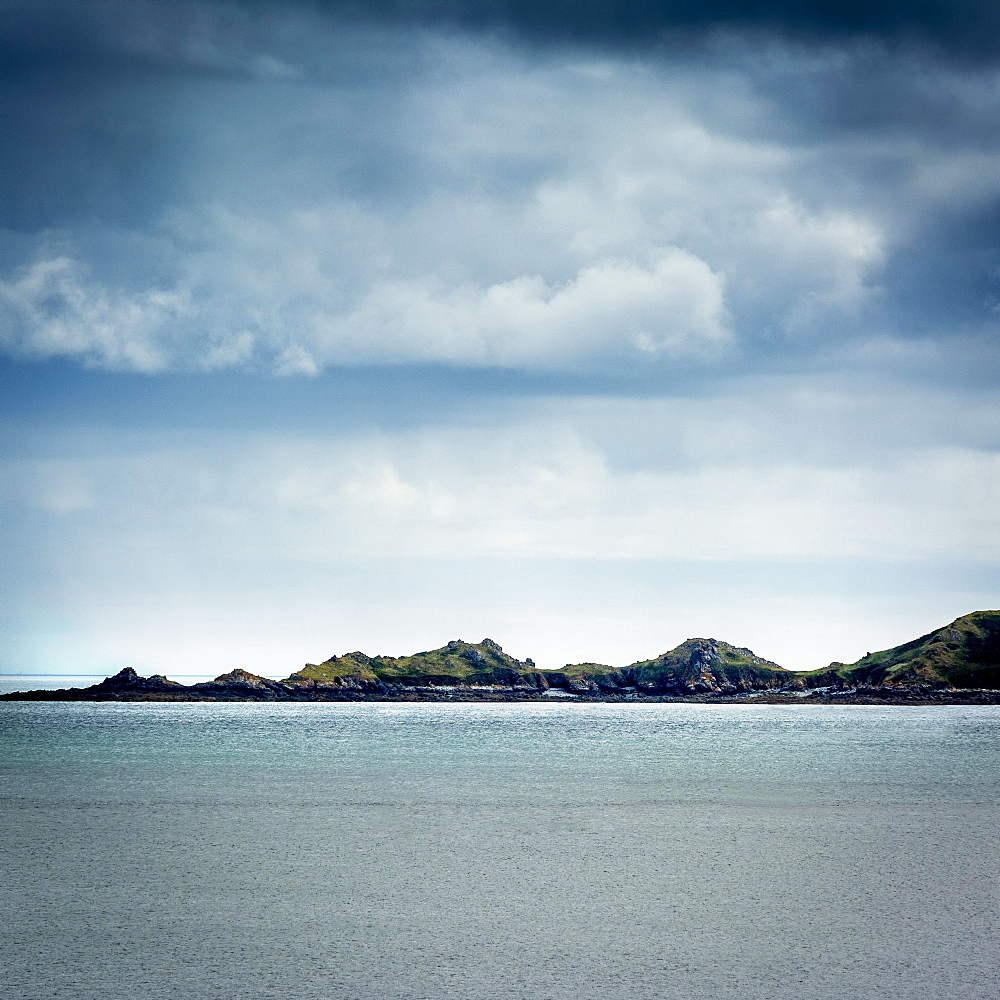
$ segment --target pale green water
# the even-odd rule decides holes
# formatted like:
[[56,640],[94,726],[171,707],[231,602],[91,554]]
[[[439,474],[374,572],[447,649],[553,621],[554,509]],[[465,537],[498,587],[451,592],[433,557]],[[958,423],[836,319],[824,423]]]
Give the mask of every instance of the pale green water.
[[638,705],[116,705],[0,704],[0,852],[5,870],[0,927],[0,984],[10,998],[192,998],[543,1000],[943,998],[997,1000],[1000,944],[1000,708]]

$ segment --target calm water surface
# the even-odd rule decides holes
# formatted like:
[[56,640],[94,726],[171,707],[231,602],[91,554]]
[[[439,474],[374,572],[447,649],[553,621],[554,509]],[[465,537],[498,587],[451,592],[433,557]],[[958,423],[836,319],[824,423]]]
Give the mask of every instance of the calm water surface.
[[4,704],[0,705],[0,852],[5,876],[0,901],[0,995],[21,1000],[174,1000],[383,1000],[661,1000],[852,1000],[878,997],[995,1000],[1000,996],[1000,709],[790,706],[318,704],[314,705]]

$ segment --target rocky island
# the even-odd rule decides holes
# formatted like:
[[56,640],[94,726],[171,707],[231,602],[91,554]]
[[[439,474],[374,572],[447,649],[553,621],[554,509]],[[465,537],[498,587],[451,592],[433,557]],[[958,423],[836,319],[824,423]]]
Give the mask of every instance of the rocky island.
[[895,648],[868,654],[852,664],[834,662],[824,669],[807,672],[790,671],[745,649],[714,638],[690,638],[665,654],[620,668],[596,663],[568,664],[560,670],[538,670],[532,660],[515,660],[490,638],[476,644],[455,639],[441,648],[401,657],[370,656],[359,651],[333,656],[276,681],[237,669],[206,682],[186,686],[161,676],[142,677],[129,667],[91,687],[9,693],[1,696],[5,700],[162,701],[345,701],[368,700],[492,701],[567,699],[590,701],[648,701],[895,704],[929,703],[1000,704],[1000,610],[970,613],[941,628]]

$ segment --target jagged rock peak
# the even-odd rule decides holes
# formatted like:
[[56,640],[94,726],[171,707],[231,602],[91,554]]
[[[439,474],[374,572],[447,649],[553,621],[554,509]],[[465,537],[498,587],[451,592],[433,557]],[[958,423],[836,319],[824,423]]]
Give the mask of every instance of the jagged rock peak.
[[728,642],[711,638],[691,638],[682,643],[679,649],[689,647],[694,651],[703,651],[711,654],[711,659],[717,659],[720,652],[725,652],[753,659],[762,663],[777,667],[778,665],[757,655],[750,649],[746,647],[738,647]]
[[464,647],[478,647],[496,653],[503,653],[502,647],[496,642],[489,638],[484,638],[479,644],[471,643],[461,639],[452,640],[447,643],[445,647],[448,651],[453,652],[461,650]]
[[[682,644],[682,648],[686,646],[691,648],[691,660],[699,660],[705,662],[715,661],[721,659],[718,640],[711,639],[690,639]],[[729,644],[723,644],[725,647]]]

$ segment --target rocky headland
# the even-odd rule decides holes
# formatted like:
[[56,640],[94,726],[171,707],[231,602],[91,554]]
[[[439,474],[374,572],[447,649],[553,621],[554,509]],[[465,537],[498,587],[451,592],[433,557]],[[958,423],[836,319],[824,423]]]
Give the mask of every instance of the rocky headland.
[[5,700],[74,701],[514,701],[560,699],[583,701],[650,701],[865,704],[1000,704],[1000,611],[982,611],[963,616],[949,625],[892,649],[867,654],[852,665],[836,662],[823,669],[809,672],[790,671],[745,649],[714,638],[690,638],[665,654],[619,668],[597,663],[568,664],[560,670],[538,670],[532,660],[515,660],[490,638],[476,644],[454,639],[442,648],[402,657],[372,656],[359,652],[336,655],[276,681],[237,669],[206,682],[186,686],[159,675],[144,678],[129,667],[91,687],[9,693],[1,696]]

